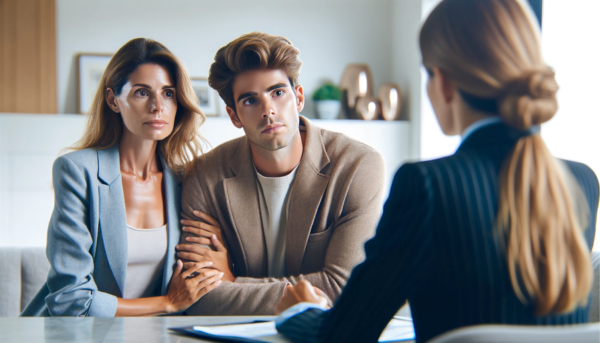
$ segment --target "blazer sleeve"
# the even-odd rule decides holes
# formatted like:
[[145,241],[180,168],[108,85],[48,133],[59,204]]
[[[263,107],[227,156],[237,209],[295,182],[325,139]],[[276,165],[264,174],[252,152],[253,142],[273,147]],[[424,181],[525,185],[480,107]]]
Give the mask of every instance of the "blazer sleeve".
[[49,293],[45,300],[49,313],[53,316],[80,316],[111,317],[115,315],[117,307],[117,298],[110,294],[99,291],[93,278],[94,266],[94,261],[90,251],[93,241],[89,228],[90,218],[90,194],[86,180],[82,171],[66,155],[57,159],[53,166],[53,184],[55,195],[55,205],[48,229],[47,248],[47,256],[51,266],[47,281]]
[[[214,218],[217,218],[214,210],[214,206],[207,201],[205,194],[206,190],[203,188],[203,184],[200,180],[200,167],[195,167],[187,176],[183,178],[181,198],[181,218],[184,219],[205,222],[197,217],[192,213],[195,210],[203,212]],[[187,232],[181,231],[179,243],[182,244],[192,244],[186,241],[186,237],[193,237],[197,235]],[[212,244],[210,245],[191,243],[199,246],[216,250]],[[226,247],[227,247],[226,241],[224,242]]]
[[233,283],[226,282],[203,297],[186,312],[190,314],[199,315],[272,315],[279,300],[283,294],[285,287],[288,283],[296,284],[301,279],[307,280],[326,294],[330,303],[339,296],[353,268],[364,259],[363,249],[365,242],[373,236],[381,212],[385,166],[383,159],[379,153],[372,153],[364,156],[358,164],[345,199],[343,213],[329,230],[333,230],[326,250],[324,264],[322,270],[306,274],[295,275],[283,278],[259,278],[237,277]]
[[416,165],[407,164],[402,167],[395,176],[389,198],[384,208],[384,212],[376,232],[376,236],[365,245],[366,260],[354,269],[344,290],[333,308],[327,311],[311,309],[296,315],[278,324],[277,329],[295,342],[315,342],[344,341],[376,342],[392,317],[411,295],[416,290],[430,277],[431,267],[435,258],[433,243],[434,234],[431,224],[434,209],[433,192],[425,173]]

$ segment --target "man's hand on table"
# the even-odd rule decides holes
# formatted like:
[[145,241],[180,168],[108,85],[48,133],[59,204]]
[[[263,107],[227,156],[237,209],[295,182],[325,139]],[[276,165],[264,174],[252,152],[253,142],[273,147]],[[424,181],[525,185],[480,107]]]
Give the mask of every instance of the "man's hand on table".
[[319,288],[312,286],[310,282],[305,280],[301,280],[295,285],[288,284],[285,289],[282,297],[276,307],[276,314],[280,314],[287,309],[299,303],[308,302],[320,305],[326,308],[329,308],[327,298],[323,296],[323,292]]

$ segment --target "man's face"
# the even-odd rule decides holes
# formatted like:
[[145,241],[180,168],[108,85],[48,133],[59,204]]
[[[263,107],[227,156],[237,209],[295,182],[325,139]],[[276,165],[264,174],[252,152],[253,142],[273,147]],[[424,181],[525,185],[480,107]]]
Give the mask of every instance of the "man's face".
[[233,124],[239,128],[243,128],[247,137],[253,145],[269,151],[273,151],[288,147],[298,131],[299,117],[299,112],[303,109],[304,103],[303,89],[300,85],[293,89],[285,72],[280,69],[264,69],[243,72],[236,76],[233,85],[233,92],[236,111],[227,106],[227,111]]

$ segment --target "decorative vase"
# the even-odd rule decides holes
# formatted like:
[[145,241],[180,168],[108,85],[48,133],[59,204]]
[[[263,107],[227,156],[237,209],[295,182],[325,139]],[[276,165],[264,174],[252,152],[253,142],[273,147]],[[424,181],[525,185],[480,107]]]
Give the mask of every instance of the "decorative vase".
[[402,93],[400,88],[397,84],[393,83],[385,83],[380,86],[378,92],[378,98],[381,104],[381,113],[384,120],[390,120],[388,121],[398,120],[400,116],[400,111],[402,103]]
[[320,100],[318,101],[314,101],[317,114],[320,119],[332,120],[337,118],[340,111],[341,106],[341,102],[337,100]]
[[352,117],[356,106],[357,101],[359,98],[373,95],[373,91],[374,85],[371,70],[367,64],[349,64],[344,71],[340,83],[340,88],[343,93],[343,107],[344,111],[348,117]]
[[356,106],[353,118],[357,119],[366,120],[374,120],[378,118],[381,112],[381,105],[378,99],[372,96],[365,96],[363,97],[359,97],[356,102]]

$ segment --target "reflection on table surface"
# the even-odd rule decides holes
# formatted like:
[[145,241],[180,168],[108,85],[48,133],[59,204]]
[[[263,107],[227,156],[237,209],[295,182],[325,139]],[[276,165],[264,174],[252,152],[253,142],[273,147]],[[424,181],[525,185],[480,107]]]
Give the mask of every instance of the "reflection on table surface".
[[184,343],[189,342],[207,342],[202,340],[175,334],[167,328],[172,327],[198,325],[212,325],[247,322],[258,320],[271,320],[277,317],[269,316],[231,316],[215,317],[185,316],[183,317],[170,317],[86,318],[59,317],[53,318],[0,318],[0,342],[4,343],[13,342],[44,342],[48,343],[61,342],[143,342],[147,343],[162,342]]
[[[192,342],[210,342],[208,341],[177,334],[167,328],[200,325],[215,325],[252,322],[258,320],[275,320],[275,316],[166,316],[162,317],[137,317],[115,318],[63,317],[38,317],[32,318],[0,317],[0,343],[25,342],[36,342],[56,343],[70,342],[93,343],[142,342],[146,343],[163,342],[183,343]],[[276,336],[269,336],[269,341],[278,342],[291,342],[281,335]],[[403,341],[409,343],[415,341]]]

